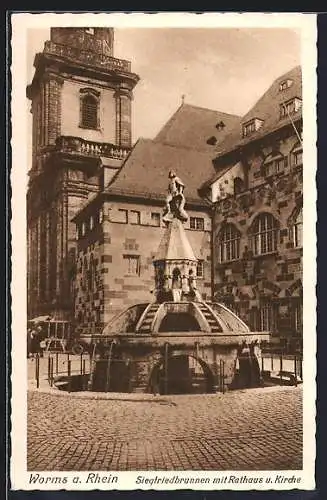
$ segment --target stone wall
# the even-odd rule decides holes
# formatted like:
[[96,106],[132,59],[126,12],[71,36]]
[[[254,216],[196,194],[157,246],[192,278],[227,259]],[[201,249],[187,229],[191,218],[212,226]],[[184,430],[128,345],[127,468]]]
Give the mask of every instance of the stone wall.
[[92,83],[91,89],[95,89],[100,92],[99,101],[99,129],[88,129],[80,127],[80,89],[88,88],[90,85],[84,81],[71,79],[64,81],[62,88],[61,113],[61,135],[74,136],[84,138],[82,139],[98,142],[103,142],[115,144],[115,106],[114,91],[98,84]]
[[[99,257],[100,273],[102,277],[102,292],[101,296],[103,313],[100,320],[105,324],[115,315],[132,305],[142,302],[152,302],[154,298],[151,292],[154,288],[154,271],[153,260],[164,232],[166,226],[156,218],[161,216],[163,206],[147,205],[107,201],[103,206],[92,213],[86,214],[84,220],[80,219],[79,224],[78,259],[90,254],[97,248],[96,252]],[[210,216],[204,212],[189,211],[190,217],[195,216],[204,219],[204,230],[194,230],[189,228],[189,223],[186,223],[186,232],[195,254],[201,261],[203,276],[197,279],[198,290],[205,296],[209,298],[211,293],[210,240]],[[84,302],[85,309],[92,310],[93,299],[80,288],[80,281],[77,274],[76,289],[76,296],[79,302]]]
[[[260,331],[268,328],[281,337],[302,336],[302,242],[294,243],[294,225],[296,216],[302,208],[302,162],[296,164],[293,152],[299,144],[297,138],[294,134],[270,144],[266,141],[260,150],[243,156],[242,162],[248,177],[248,185],[242,190],[215,202],[214,227],[213,235],[214,241],[214,250],[213,261],[215,280],[214,290],[216,299],[223,302],[237,312],[246,323],[254,330]],[[253,245],[254,240],[251,231],[257,216],[264,213],[272,215],[276,222],[276,248],[272,251],[256,255]],[[219,250],[221,242],[221,231],[226,224],[231,224],[239,233],[239,258],[221,261]],[[272,154],[276,157],[276,151],[282,154],[283,160],[281,171],[268,176],[264,161]]]

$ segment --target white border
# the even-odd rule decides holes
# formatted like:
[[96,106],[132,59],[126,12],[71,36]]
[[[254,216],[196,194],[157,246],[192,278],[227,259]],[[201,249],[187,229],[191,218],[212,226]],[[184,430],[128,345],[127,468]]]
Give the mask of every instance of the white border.
[[[12,193],[12,285],[12,430],[11,437],[12,443],[11,480],[13,489],[36,489],[28,481],[26,457],[26,438],[27,434],[26,415],[26,351],[25,342],[26,320],[26,198],[25,165],[29,154],[27,135],[26,96],[27,73],[26,52],[27,29],[48,28],[52,26],[80,26],[89,25],[123,27],[192,27],[293,28],[301,32],[302,46],[304,141],[304,184],[305,188],[304,203],[304,271],[303,278],[304,300],[304,382],[303,386],[304,412],[304,471],[288,471],[289,475],[301,475],[301,485],[274,484],[273,489],[282,490],[297,488],[302,489],[311,489],[315,487],[314,474],[315,452],[315,408],[316,388],[315,384],[316,366],[315,360],[316,346],[316,235],[315,231],[316,211],[316,189],[315,182],[316,160],[316,14],[244,13],[207,13],[199,15],[190,13],[130,14],[47,14],[12,14],[12,171],[11,175]],[[96,489],[120,489],[124,490],[143,489],[156,489],[161,490],[178,489],[176,485],[136,485],[135,479],[140,472],[117,472],[119,484],[97,484]],[[229,471],[211,472],[143,472],[146,477],[162,476],[197,477],[220,477],[228,475]],[[79,487],[69,481],[69,485],[47,485],[38,489],[94,489],[94,485],[85,484]],[[228,489],[271,489],[273,485],[264,483],[253,488],[246,484],[228,485]],[[247,477],[272,477],[282,471],[257,472],[246,472]],[[47,475],[74,477],[74,472],[47,473]],[[208,484],[194,486],[196,490],[208,490]],[[225,489],[226,486],[217,484],[212,489]],[[79,476],[86,479],[88,472],[79,472]],[[233,475],[240,476],[245,472],[237,471]],[[101,471],[100,475],[109,475]]]

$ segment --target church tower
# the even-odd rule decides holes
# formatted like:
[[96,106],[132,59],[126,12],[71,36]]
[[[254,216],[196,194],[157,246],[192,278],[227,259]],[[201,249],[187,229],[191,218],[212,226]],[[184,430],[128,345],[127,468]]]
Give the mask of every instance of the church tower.
[[69,319],[73,316],[74,292],[72,285],[75,269],[76,229],[71,220],[92,195],[101,191],[117,171],[131,149],[131,112],[132,92],[140,77],[131,72],[131,62],[114,58],[114,30],[110,28],[52,28],[50,40],[45,42],[43,53],[36,54],[34,62],[35,72],[32,82],[27,88],[27,97],[31,100],[32,126],[32,164],[29,173],[29,184],[27,197],[28,257],[27,265],[28,279],[28,316],[55,314],[58,318]]

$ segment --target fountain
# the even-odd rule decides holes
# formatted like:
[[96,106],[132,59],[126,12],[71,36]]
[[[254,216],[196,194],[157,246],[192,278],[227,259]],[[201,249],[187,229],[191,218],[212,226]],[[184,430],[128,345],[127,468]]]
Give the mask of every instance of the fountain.
[[168,192],[163,218],[166,228],[153,262],[155,273],[155,283],[152,302],[133,305],[111,320],[105,327],[101,335],[93,335],[83,339],[91,344],[90,349],[92,353],[91,366],[87,387],[90,391],[117,392],[150,392],[154,394],[211,393],[235,388],[254,387],[261,385],[261,343],[270,339],[269,332],[251,332],[245,323],[224,305],[203,300],[197,288],[196,279],[197,259],[188,240],[183,224],[189,219],[185,209],[184,184],[172,170],[169,174]]
[[154,260],[155,278],[155,287],[153,291],[153,302],[138,304],[130,307],[107,324],[100,336],[92,337],[94,356],[88,388],[95,391],[136,392],[151,392],[155,394],[188,393],[211,393],[232,388],[260,386],[261,382],[260,362],[261,352],[260,344],[264,341],[269,341],[269,332],[251,332],[245,323],[231,311],[222,304],[203,301],[196,285],[197,259],[188,240],[183,224],[189,219],[185,209],[184,185],[172,170],[169,174],[169,184],[163,218],[166,228]]

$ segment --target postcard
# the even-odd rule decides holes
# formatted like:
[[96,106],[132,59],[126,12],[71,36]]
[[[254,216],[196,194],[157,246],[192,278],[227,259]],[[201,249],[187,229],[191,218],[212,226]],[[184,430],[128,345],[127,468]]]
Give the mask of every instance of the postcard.
[[162,13],[65,14],[28,12],[11,14],[12,140],[11,188],[12,280],[12,396],[10,477],[12,488],[26,490],[309,490],[315,488],[316,264],[316,14]]

